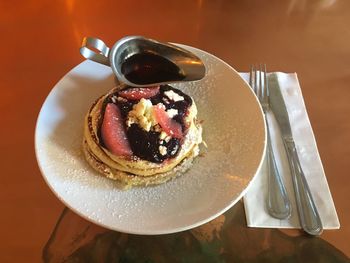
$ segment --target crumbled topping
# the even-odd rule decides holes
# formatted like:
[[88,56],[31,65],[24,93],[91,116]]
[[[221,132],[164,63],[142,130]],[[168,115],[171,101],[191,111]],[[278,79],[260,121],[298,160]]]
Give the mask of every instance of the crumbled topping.
[[120,102],[127,102],[127,99],[126,99],[122,97],[117,97],[117,100]]
[[163,97],[162,100],[164,103],[169,104],[170,102],[170,101],[167,97]]
[[152,127],[158,124],[158,123],[153,113],[153,106],[151,101],[146,99],[142,98],[138,103],[134,105],[132,110],[128,113],[128,116],[126,121],[126,125],[129,127],[134,123],[138,124],[140,127],[147,131],[150,131]]
[[162,156],[163,154],[163,156],[167,154],[167,148],[164,146],[160,145],[159,147],[159,151]]
[[163,144],[164,142],[168,143],[172,137],[167,134],[166,132],[162,131],[161,132],[159,136],[160,142],[160,144]]
[[172,118],[178,114],[178,110],[176,109],[170,109],[166,111],[170,119],[171,118]]
[[175,102],[184,100],[184,98],[185,97],[181,96],[172,90],[169,90],[163,93],[171,100]]
[[162,131],[159,136],[160,139],[163,140],[167,137],[167,133],[163,131]]

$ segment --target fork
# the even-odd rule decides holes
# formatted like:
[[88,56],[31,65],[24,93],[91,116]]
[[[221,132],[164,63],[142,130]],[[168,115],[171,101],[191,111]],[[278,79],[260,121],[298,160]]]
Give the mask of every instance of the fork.
[[284,185],[276,165],[274,154],[271,143],[271,139],[269,129],[269,122],[266,115],[270,112],[269,99],[269,91],[267,77],[266,64],[260,64],[259,67],[252,65],[250,71],[250,76],[249,83],[258,98],[263,110],[267,133],[267,145],[265,158],[267,164],[268,178],[268,186],[267,209],[270,215],[276,218],[281,219],[286,219],[290,217],[291,213],[291,207],[289,199]]

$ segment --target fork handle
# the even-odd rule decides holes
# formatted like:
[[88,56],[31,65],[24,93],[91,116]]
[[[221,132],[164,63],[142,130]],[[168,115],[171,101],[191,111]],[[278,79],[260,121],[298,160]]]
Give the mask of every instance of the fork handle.
[[289,199],[284,185],[276,165],[273,149],[272,148],[268,121],[265,114],[265,119],[267,130],[267,147],[266,158],[268,173],[268,189],[267,208],[270,215],[278,219],[285,219],[290,217],[291,213],[291,207]]
[[288,160],[290,165],[296,201],[301,226],[304,230],[306,232],[311,235],[319,235],[323,232],[323,228],[322,223],[307,182],[304,173],[300,164],[295,145],[293,140],[284,139],[285,148],[287,149]]

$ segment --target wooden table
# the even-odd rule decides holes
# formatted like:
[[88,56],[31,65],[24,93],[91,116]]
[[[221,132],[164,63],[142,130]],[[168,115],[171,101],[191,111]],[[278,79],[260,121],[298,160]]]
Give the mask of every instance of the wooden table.
[[0,96],[2,117],[1,126],[1,189],[0,193],[1,213],[0,221],[2,238],[0,242],[2,250],[0,262],[36,262],[40,260],[43,247],[49,238],[64,207],[46,185],[37,166],[34,150],[34,134],[36,119],[43,102],[55,83],[67,72],[83,60],[78,50],[84,36],[95,36],[105,40],[109,46],[125,35],[142,35],[159,40],[186,44],[207,51],[224,60],[239,71],[248,71],[250,63],[266,62],[270,71],[297,72],[307,108],[317,141],[320,154],[338,213],[341,225],[341,230],[325,231],[321,238],[334,247],[343,260],[350,255],[350,211],[349,207],[350,133],[350,28],[350,1],[338,0],[307,1],[303,0],[277,1],[231,1],[227,0],[207,1],[203,0],[183,1],[121,1],[117,0],[85,1],[39,1],[29,0],[20,2],[7,1],[0,4],[1,60]]

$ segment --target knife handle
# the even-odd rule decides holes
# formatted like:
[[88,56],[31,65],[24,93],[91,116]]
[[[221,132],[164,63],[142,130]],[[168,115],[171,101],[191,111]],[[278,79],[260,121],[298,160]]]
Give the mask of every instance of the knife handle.
[[304,173],[300,164],[298,156],[295,145],[293,140],[284,140],[284,143],[287,150],[288,160],[290,165],[296,200],[297,207],[301,226],[304,230],[306,232],[311,235],[319,235],[323,232],[323,228],[321,220],[312,196],[307,182]]

